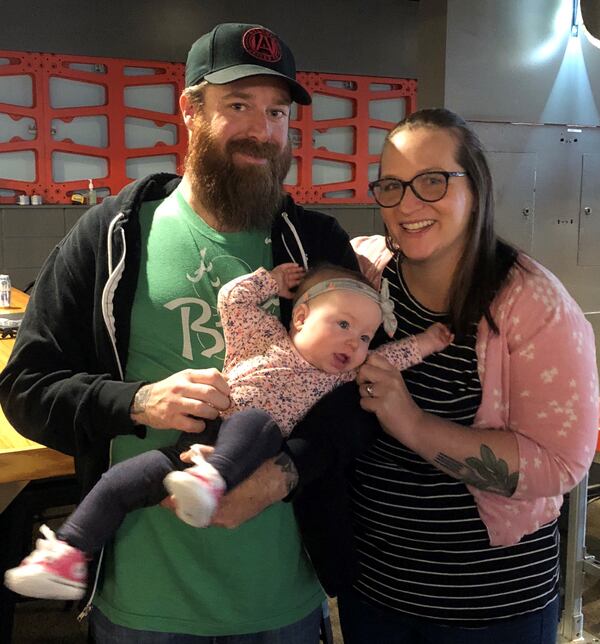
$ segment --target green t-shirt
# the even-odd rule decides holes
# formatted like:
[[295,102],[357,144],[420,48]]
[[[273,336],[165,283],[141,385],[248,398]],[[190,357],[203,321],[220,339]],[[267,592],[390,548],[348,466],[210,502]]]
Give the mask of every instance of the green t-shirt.
[[[323,594],[301,544],[290,504],[277,503],[237,529],[193,529],[159,506],[130,512],[104,555],[102,583],[94,602],[111,621],[129,628],[201,635],[225,635],[257,632],[279,628],[303,618],[323,601]],[[233,278],[262,266],[272,268],[270,231],[254,232],[220,233],[207,226],[177,190],[165,200],[144,204],[140,212],[142,253],[138,284],[132,311],[131,331],[126,380],[157,381],[185,368],[223,367],[224,343],[216,306],[219,287]],[[180,433],[174,430],[149,430],[145,439],[123,435],[113,440],[111,454],[113,464],[145,451],[174,443]]]

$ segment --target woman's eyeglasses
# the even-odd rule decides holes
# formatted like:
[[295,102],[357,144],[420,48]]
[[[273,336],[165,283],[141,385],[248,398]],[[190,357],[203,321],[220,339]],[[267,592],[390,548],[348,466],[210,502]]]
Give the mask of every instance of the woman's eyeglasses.
[[369,187],[377,204],[385,208],[394,207],[400,203],[405,193],[406,189],[410,187],[415,196],[420,200],[431,203],[441,200],[447,193],[449,178],[467,176],[467,172],[459,171],[450,172],[442,171],[426,172],[418,174],[409,181],[405,181],[395,178],[383,178],[369,183]]

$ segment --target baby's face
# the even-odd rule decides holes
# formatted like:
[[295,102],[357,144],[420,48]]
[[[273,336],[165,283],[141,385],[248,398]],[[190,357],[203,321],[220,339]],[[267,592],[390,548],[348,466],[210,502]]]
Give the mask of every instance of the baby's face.
[[294,326],[293,343],[302,357],[315,367],[328,373],[339,373],[355,369],[365,361],[369,345],[382,319],[380,306],[370,298],[358,292],[343,290],[337,290],[321,294],[307,303],[295,307],[293,322]]

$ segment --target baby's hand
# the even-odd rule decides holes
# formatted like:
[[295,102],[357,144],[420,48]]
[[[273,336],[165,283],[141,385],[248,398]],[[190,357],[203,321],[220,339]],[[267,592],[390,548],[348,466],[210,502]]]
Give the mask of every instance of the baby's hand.
[[415,336],[423,357],[442,350],[448,346],[454,340],[454,336],[445,324],[435,323],[422,333]]
[[304,268],[295,263],[284,263],[275,267],[270,273],[271,277],[278,283],[278,295],[290,299],[293,297],[292,289],[296,287],[304,277],[305,272]]

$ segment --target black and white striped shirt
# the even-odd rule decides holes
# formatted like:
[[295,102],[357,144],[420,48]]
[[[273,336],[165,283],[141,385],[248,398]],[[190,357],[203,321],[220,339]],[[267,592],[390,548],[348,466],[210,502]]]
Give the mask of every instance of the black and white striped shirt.
[[[387,435],[378,439],[367,453],[358,459],[352,485],[352,496],[357,547],[360,563],[360,576],[354,587],[368,601],[380,607],[445,623],[477,628],[490,622],[541,609],[556,597],[558,586],[558,533],[556,520],[512,546],[491,548],[485,526],[480,518],[473,498],[464,484],[444,473]],[[421,409],[469,427],[481,402],[481,385],[478,376],[474,324],[472,333],[459,345],[454,344],[404,372],[407,388]],[[392,260],[383,273],[389,282],[398,322],[397,339],[421,331],[434,322],[446,322],[446,317],[423,308],[410,294]]]

